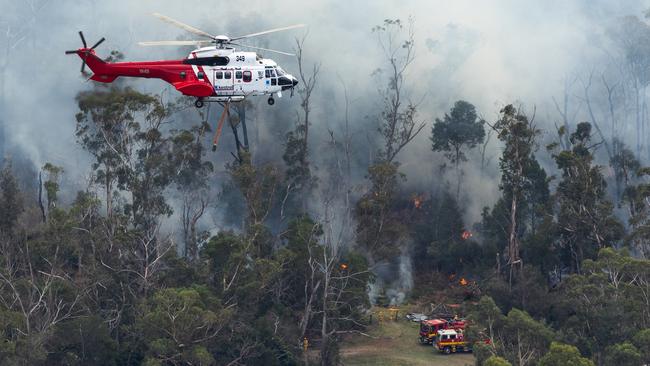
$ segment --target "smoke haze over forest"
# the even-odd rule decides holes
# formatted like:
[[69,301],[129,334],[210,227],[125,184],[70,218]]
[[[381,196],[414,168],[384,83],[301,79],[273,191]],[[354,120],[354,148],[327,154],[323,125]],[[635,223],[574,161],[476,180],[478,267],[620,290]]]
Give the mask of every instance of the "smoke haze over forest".
[[[270,3],[262,1],[239,2],[194,1],[189,4],[170,1],[109,2],[95,1],[5,1],[1,18],[3,54],[7,63],[3,87],[7,99],[1,113],[7,151],[27,156],[38,168],[48,161],[66,168],[70,182],[87,173],[88,156],[76,145],[74,136],[76,105],[73,98],[79,91],[92,87],[78,75],[79,59],[63,56],[63,50],[79,47],[78,30],[83,30],[91,43],[103,36],[108,40],[97,49],[100,56],[116,49],[125,54],[127,61],[186,57],[187,49],[137,46],[137,41],[192,38],[188,34],[149,15],[154,12],[160,12],[214,33],[237,35],[288,24],[305,23],[309,28],[259,38],[252,43],[287,51],[295,48],[294,38],[306,35],[305,62],[322,62],[321,76],[313,99],[319,101],[313,111],[314,147],[328,140],[327,129],[340,130],[344,116],[343,84],[347,87],[351,104],[349,110],[361,178],[373,151],[369,141],[376,141],[376,117],[381,102],[376,91],[379,82],[372,72],[384,64],[372,27],[389,17],[407,20],[411,15],[415,22],[416,59],[406,75],[409,99],[419,104],[418,118],[430,126],[436,117],[441,117],[458,98],[470,101],[488,122],[495,120],[499,110],[505,103],[520,102],[530,115],[535,108],[538,126],[551,126],[561,120],[551,98],[562,99],[566,79],[585,78],[592,69],[599,76],[620,50],[613,46],[607,30],[626,15],[641,15],[648,5],[641,2],[579,1],[523,2],[519,1],[457,2],[436,1],[358,2],[316,1],[311,2],[281,1]],[[258,107],[251,127],[259,137],[252,149],[281,155],[281,138],[295,119],[296,101],[284,97],[276,107],[265,106],[262,99],[253,101]],[[438,167],[443,159],[430,151],[429,133],[423,133],[398,157],[410,183],[422,186],[439,185]],[[479,220],[480,209],[496,194],[498,178],[495,167],[499,150],[493,137],[489,148],[492,167],[488,176],[481,178],[478,169],[465,169],[467,196],[482,198],[467,200],[469,221]],[[170,99],[178,96],[167,84],[157,80],[129,80],[136,89],[156,93],[163,91],[164,98]],[[296,72],[294,58],[272,55],[289,72]],[[585,109],[575,100],[575,121],[588,120]],[[634,126],[623,126],[623,135],[632,138]],[[225,154],[212,157],[217,163]],[[580,95],[580,87],[571,95]]]

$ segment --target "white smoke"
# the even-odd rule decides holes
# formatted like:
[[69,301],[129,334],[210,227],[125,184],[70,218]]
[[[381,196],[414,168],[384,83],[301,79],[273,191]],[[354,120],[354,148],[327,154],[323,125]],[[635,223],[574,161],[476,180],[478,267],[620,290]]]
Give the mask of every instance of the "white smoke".
[[394,263],[385,261],[377,263],[373,268],[376,275],[375,282],[370,284],[368,290],[368,295],[372,305],[378,305],[378,301],[381,295],[385,295],[387,303],[391,306],[401,305],[407,298],[413,287],[412,267],[411,256],[408,252],[408,246],[403,246],[402,252]]

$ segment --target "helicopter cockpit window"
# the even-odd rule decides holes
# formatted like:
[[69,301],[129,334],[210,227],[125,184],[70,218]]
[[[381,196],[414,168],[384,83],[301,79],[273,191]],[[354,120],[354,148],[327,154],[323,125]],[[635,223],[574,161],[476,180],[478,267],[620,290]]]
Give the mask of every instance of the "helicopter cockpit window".
[[228,80],[232,78],[232,73],[229,71],[225,71],[224,74],[224,79],[228,79]]
[[242,71],[236,71],[235,74],[235,78],[238,79],[242,79]]
[[265,76],[266,78],[270,78],[271,76],[271,71],[270,69],[266,69],[265,72]]
[[252,72],[247,70],[248,71],[243,71],[243,81],[246,82],[251,82],[252,80]]
[[217,72],[216,73],[216,79],[223,79],[223,72],[219,71]]
[[286,74],[286,72],[284,72],[284,71],[281,67],[277,67],[277,74],[278,76],[282,76]]

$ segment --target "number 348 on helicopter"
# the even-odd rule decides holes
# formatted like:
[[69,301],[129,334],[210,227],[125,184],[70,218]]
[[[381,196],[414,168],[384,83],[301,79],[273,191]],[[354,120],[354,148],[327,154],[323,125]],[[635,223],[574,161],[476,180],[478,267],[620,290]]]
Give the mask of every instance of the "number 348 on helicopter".
[[234,46],[272,52],[292,56],[293,54],[285,52],[235,43],[234,42],[271,33],[297,28],[305,26],[300,24],[234,37],[223,35],[213,35],[161,14],[152,14],[162,20],[203,38],[199,40],[162,41],[140,42],[141,46],[197,46],[185,59],[141,62],[106,62],[96,55],[95,50],[106,38],[102,38],[92,46],[88,48],[83,32],[79,32],[83,47],[76,50],[69,50],[64,53],[78,55],[82,60],[81,72],[84,73],[86,64],[93,72],[90,80],[109,84],[119,77],[159,78],[167,82],[184,95],[196,98],[195,107],[202,108],[205,102],[217,102],[226,103],[242,101],[249,96],[268,95],[268,105],[274,105],[274,95],[281,97],[283,91],[290,90],[291,95],[299,80],[287,73],[273,60],[261,57],[255,52],[237,51]]

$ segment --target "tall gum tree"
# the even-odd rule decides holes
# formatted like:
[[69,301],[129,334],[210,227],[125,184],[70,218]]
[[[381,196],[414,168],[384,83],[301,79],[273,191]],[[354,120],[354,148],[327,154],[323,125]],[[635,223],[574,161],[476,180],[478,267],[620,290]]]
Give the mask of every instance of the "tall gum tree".
[[510,199],[507,257],[509,269],[509,282],[511,287],[513,273],[515,266],[523,267],[523,263],[520,257],[520,239],[518,233],[518,210],[526,192],[531,187],[531,180],[525,173],[534,160],[533,155],[536,149],[536,140],[540,133],[533,123],[533,119],[530,119],[511,105],[507,105],[500,112],[502,117],[492,126],[497,132],[498,137],[505,145],[499,164],[502,175],[500,188]]
[[593,163],[593,152],[599,144],[591,144],[591,125],[587,122],[580,122],[569,138],[571,145],[569,149],[556,151],[558,144],[552,144],[548,146],[556,163],[562,174],[562,178],[557,187],[556,197],[558,209],[557,216],[557,223],[559,227],[559,241],[565,264],[569,265],[574,272],[581,273],[581,264],[584,259],[595,257],[599,249],[607,246],[611,246],[622,237],[623,231],[622,225],[613,215],[613,205],[606,197],[606,182],[600,170],[600,166]]
[[461,182],[461,178],[462,172],[460,168],[460,163],[468,161],[464,149],[471,149],[482,143],[485,137],[484,121],[477,116],[476,108],[470,103],[459,99],[454,105],[449,114],[445,114],[442,120],[437,118],[432,128],[432,150],[438,152],[443,152],[445,156],[455,167],[457,181],[456,188],[456,200],[459,201]]

